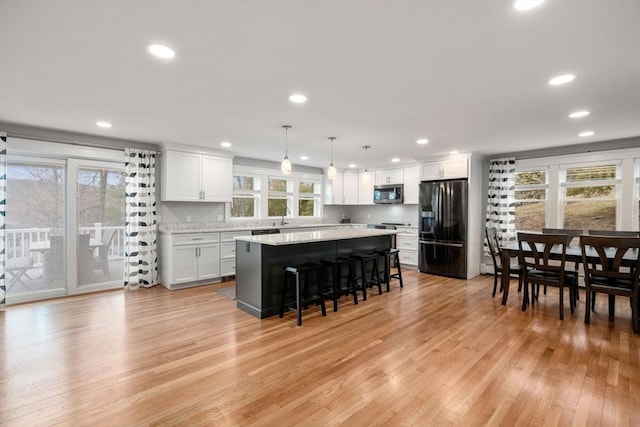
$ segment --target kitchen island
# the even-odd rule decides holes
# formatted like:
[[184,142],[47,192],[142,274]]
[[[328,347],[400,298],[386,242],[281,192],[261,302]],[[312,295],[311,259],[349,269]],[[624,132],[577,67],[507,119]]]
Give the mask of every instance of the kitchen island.
[[341,230],[331,230],[236,237],[236,296],[238,308],[258,318],[265,318],[279,313],[281,292],[285,266],[292,266],[308,262],[319,262],[325,259],[334,259],[338,257],[347,257],[353,254],[386,250],[392,247],[393,237],[397,232],[396,230],[364,229],[345,229]]

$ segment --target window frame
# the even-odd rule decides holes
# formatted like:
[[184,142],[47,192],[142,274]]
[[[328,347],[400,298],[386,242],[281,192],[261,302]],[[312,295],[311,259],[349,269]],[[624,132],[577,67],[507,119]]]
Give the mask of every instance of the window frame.
[[[251,218],[247,217],[231,217],[231,203],[226,203],[225,212],[230,221],[235,222],[243,222],[262,220],[271,220],[280,219],[283,215],[271,216],[268,215],[269,188],[269,178],[280,179],[288,180],[287,192],[279,193],[271,192],[273,195],[284,196],[288,198],[287,205],[289,209],[284,218],[300,218],[310,220],[318,220],[322,219],[324,206],[322,202],[325,189],[323,183],[324,176],[319,173],[297,172],[293,171],[290,175],[285,175],[278,169],[272,169],[260,168],[243,165],[233,165],[233,175],[251,176],[260,179],[259,202],[256,208],[256,217]],[[314,208],[314,216],[299,216],[298,202],[301,199],[299,189],[300,181],[312,181],[316,183],[314,198],[316,201]]]
[[[233,175],[234,180],[236,176],[243,177],[249,177],[254,179],[254,184],[253,189],[232,189],[232,202],[229,207],[229,218],[240,219],[255,219],[259,218],[260,212],[260,203],[262,182],[260,176],[252,173],[236,173],[234,170]],[[231,206],[235,198],[240,198],[253,199],[254,203],[253,216],[232,217]]]
[[[545,190],[545,199],[521,199],[515,198],[515,203],[529,203],[544,202],[544,207],[545,219],[544,223],[548,224],[549,200],[549,184],[550,178],[549,167],[540,165],[536,166],[522,167],[518,168],[516,164],[516,183],[517,181],[517,174],[522,173],[540,171],[545,172],[546,183],[542,184],[521,185],[515,184],[514,189],[515,192],[522,191]],[[523,230],[519,229],[516,231],[540,231],[538,230]],[[517,217],[516,222],[517,224]]]

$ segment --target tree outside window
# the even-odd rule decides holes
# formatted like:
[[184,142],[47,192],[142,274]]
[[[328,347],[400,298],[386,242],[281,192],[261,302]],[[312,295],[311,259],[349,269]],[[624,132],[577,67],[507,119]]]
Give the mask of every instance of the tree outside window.
[[258,216],[256,209],[259,205],[260,180],[256,177],[247,175],[234,175],[233,180],[233,195],[231,207],[231,216],[239,218],[257,218]]
[[548,186],[548,174],[546,169],[537,169],[521,171],[516,173],[516,179],[515,196],[516,200],[515,207],[516,229],[522,231],[541,231],[545,226],[546,209]]
[[291,213],[290,206],[290,202],[292,198],[291,190],[292,184],[290,179],[269,177],[268,197],[267,208],[267,214],[269,217],[282,216],[287,216]]
[[311,181],[299,180],[299,186],[298,215],[307,217],[318,216],[318,209],[320,201],[320,183],[316,181]]

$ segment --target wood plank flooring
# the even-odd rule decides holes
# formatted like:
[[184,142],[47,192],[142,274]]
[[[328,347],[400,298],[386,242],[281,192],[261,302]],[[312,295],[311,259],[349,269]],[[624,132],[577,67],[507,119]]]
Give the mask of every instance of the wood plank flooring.
[[616,319],[607,319],[606,297],[601,296],[590,326],[583,323],[584,293],[574,316],[566,309],[564,322],[558,319],[558,290],[552,289],[524,314],[520,309],[518,292],[512,292],[508,307],[491,297],[492,279],[489,275],[463,281],[406,271],[404,290],[393,284],[391,292],[378,296],[376,291],[357,306],[346,296],[336,314],[329,309],[324,319],[315,306],[304,312],[303,327],[295,327],[295,314],[259,320],[235,308],[235,302],[214,291],[220,284],[171,292],[160,286],[136,291],[113,291],[8,307],[0,316],[1,330],[0,424],[6,426],[57,425],[81,426],[184,425],[246,426],[499,425],[640,425],[640,336],[632,334],[628,300],[618,299]]

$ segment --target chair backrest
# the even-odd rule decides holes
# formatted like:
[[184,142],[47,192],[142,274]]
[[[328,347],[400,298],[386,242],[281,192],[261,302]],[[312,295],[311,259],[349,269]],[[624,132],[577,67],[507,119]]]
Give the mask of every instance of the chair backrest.
[[594,276],[608,280],[615,281],[620,279],[633,281],[635,287],[638,287],[638,276],[640,272],[640,238],[636,237],[589,236],[582,235],[580,239],[583,263],[585,270],[585,281]]
[[496,227],[485,227],[485,235],[487,240],[487,244],[493,261],[495,271],[499,270],[500,264],[500,252],[498,239],[497,235],[497,231]]
[[579,237],[583,234],[585,234],[585,230],[581,229],[575,229],[553,228],[543,228],[542,231],[543,234],[565,234],[569,236],[570,240],[569,244],[574,243],[574,239],[577,247],[579,244]]
[[566,248],[570,239],[567,234],[549,234],[527,233],[519,232],[518,237],[520,264],[526,268],[564,275]]
[[639,231],[621,231],[599,230],[588,230],[588,235],[593,236],[598,236],[621,237],[640,237]]

